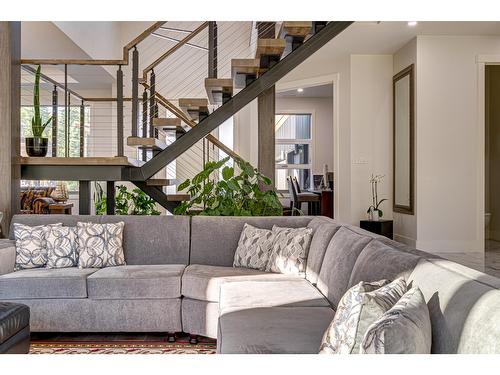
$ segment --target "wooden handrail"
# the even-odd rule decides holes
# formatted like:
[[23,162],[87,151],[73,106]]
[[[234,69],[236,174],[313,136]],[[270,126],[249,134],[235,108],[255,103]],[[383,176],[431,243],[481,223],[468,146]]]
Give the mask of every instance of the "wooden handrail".
[[143,70],[142,82],[147,82],[147,74],[151,71],[164,60],[187,43],[202,31],[209,26],[209,22],[204,22],[189,34],[177,43],[171,48],[158,58],[156,60]]
[[[192,128],[196,126],[196,123],[187,116],[177,107],[167,99],[157,92],[155,92],[155,96],[159,103]],[[235,160],[243,160],[243,158],[212,135],[210,134],[206,136],[209,141]],[[149,89],[149,85],[145,83],[141,84],[147,89]]]
[[100,65],[104,66],[113,65],[128,65],[129,61],[129,51],[166,23],[166,21],[160,21],[155,23],[138,36],[124,46],[123,51],[123,56],[122,60],[102,59],[97,60],[89,59],[21,59],[21,64],[34,65]]

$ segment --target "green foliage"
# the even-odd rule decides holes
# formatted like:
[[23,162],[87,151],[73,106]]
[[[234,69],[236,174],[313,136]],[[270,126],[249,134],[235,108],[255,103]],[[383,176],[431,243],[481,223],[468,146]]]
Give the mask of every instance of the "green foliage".
[[[217,162],[209,162],[205,164],[205,168],[190,180],[188,179],[178,186],[178,190],[186,190],[191,197],[190,201],[182,202],[173,212],[178,215],[197,214],[211,216],[281,216],[284,211],[274,188],[262,190],[259,185],[271,185],[272,181],[267,177],[263,175],[248,162],[241,160],[235,160],[240,172],[237,176],[234,168],[226,165],[229,156]],[[216,178],[222,173],[222,179]]]
[[[133,189],[130,193],[125,185],[120,185],[116,187],[115,200],[115,215],[160,215],[160,212],[156,208],[156,202],[141,190],[137,188]],[[104,215],[106,212],[106,197],[100,184],[96,183],[96,187],[94,195],[94,203],[96,211],[96,215]]]
[[34,114],[31,120],[31,129],[33,137],[37,138],[41,138],[46,128],[52,119],[52,115],[44,124],[43,122],[40,109],[40,85],[41,67],[39,64],[35,75],[34,94],[34,100],[33,102]]

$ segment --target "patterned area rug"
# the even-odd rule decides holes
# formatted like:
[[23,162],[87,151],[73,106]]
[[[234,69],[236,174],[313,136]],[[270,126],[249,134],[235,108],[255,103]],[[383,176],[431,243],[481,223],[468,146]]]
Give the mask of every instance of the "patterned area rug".
[[30,354],[216,354],[216,341],[202,337],[197,345],[190,344],[187,338],[178,338],[175,343],[169,343],[164,340],[141,340],[133,339],[99,340],[90,339],[80,340],[76,337],[72,337],[68,339],[58,337],[53,339],[46,339],[32,338],[30,352]]

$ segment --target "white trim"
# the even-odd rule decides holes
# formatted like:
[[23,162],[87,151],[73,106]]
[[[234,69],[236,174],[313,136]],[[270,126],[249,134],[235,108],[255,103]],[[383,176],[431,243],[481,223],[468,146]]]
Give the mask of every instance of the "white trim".
[[476,58],[476,62],[479,63],[483,63],[489,65],[495,65],[500,63],[500,55],[477,55]]
[[485,63],[481,62],[477,64],[477,119],[478,123],[477,130],[477,150],[476,187],[477,192],[476,197],[476,206],[477,208],[475,224],[476,222],[476,236],[480,249],[485,249],[485,230],[484,226],[485,202],[485,123]]
[[276,92],[281,92],[296,89],[300,87],[308,87],[328,84],[332,84],[333,108],[333,150],[334,156],[333,160],[334,186],[334,217],[339,219],[339,203],[341,200],[341,195],[345,199],[350,199],[350,192],[341,190],[339,182],[340,181],[347,177],[340,175],[340,150],[339,127],[339,115],[340,111],[339,104],[339,87],[340,73],[335,73],[333,74],[325,75],[287,82],[278,82],[276,85]]

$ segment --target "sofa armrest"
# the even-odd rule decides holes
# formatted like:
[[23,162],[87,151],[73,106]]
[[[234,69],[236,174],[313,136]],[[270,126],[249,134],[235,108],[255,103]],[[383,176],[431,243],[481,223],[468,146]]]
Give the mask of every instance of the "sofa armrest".
[[9,273],[14,272],[16,253],[15,245],[15,241],[2,239],[0,241],[0,276]]

